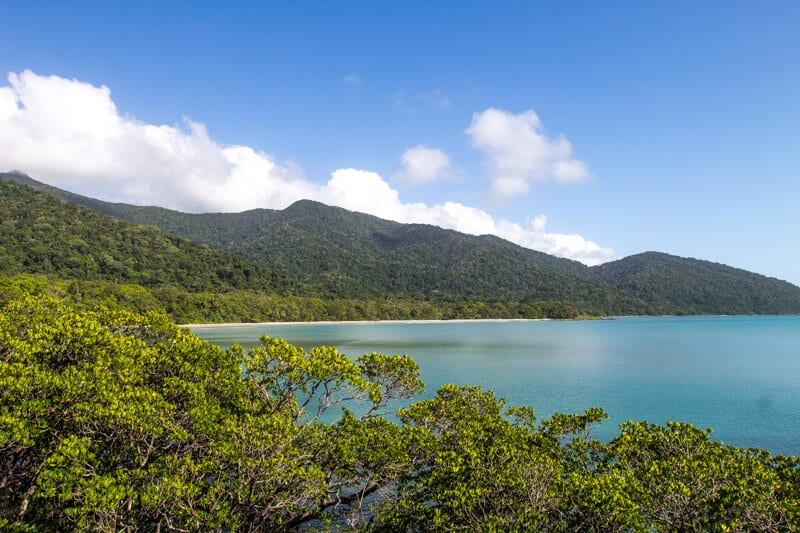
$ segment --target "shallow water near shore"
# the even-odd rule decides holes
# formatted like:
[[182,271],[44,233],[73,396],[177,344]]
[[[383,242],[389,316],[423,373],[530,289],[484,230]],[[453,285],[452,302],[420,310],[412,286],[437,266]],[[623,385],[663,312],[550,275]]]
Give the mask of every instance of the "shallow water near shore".
[[617,424],[627,420],[661,423],[672,420],[713,428],[712,438],[737,446],[763,448],[777,454],[800,455],[800,316],[726,316],[722,317],[626,317],[613,320],[581,321],[515,321],[367,323],[207,326],[193,329],[200,337],[224,347],[236,342],[248,347],[256,345],[261,335],[282,338],[306,348],[328,344],[353,357],[369,352],[411,354],[419,364],[429,397],[444,383],[480,385],[507,399],[509,404],[533,406],[540,419],[557,412],[578,412],[596,405],[606,410],[610,419],[594,429],[591,435],[605,440],[618,433]]

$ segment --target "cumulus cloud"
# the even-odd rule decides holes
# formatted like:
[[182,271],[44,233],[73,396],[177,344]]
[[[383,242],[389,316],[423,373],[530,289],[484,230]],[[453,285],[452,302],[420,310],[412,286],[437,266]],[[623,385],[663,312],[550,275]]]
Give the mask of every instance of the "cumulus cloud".
[[221,146],[211,138],[203,125],[186,118],[181,125],[151,125],[121,115],[112,100],[109,88],[54,76],[45,77],[26,71],[8,76],[9,85],[0,90],[0,168],[21,170],[54,185],[116,201],[159,205],[193,212],[214,210],[231,211],[263,206],[286,206],[299,197],[307,196],[314,188],[300,176],[294,165],[277,163],[273,157],[245,146]]
[[493,195],[501,200],[529,192],[532,183],[547,180],[565,183],[582,181],[590,175],[587,165],[573,156],[571,143],[562,136],[552,139],[547,134],[537,114],[532,109],[516,115],[500,109],[490,108],[482,112],[474,114],[471,125],[464,132],[471,137],[472,146],[483,152],[487,156]]
[[[472,234],[493,234],[530,248],[596,265],[614,257],[613,251],[579,236],[546,232],[544,216],[536,217],[528,227],[495,218],[483,210],[452,202],[433,205],[403,202],[397,190],[376,173],[355,169],[337,169],[323,185],[306,180],[293,162],[278,163],[273,156],[246,146],[218,144],[202,124],[185,118],[181,125],[151,125],[120,114],[113,102],[109,88],[54,76],[40,76],[27,71],[8,75],[9,86],[0,87],[0,170],[21,170],[52,185],[106,200],[157,205],[190,212],[237,211],[259,207],[280,209],[303,197],[405,223],[427,223]],[[405,153],[404,168],[418,179],[442,176],[450,167],[449,158],[439,150],[416,146]]]
[[394,177],[407,185],[414,186],[450,178],[453,172],[450,159],[442,150],[421,145],[417,145],[404,151],[400,158],[402,168]]
[[8,119],[16,115],[19,111],[17,104],[17,99],[13,91],[10,87],[0,87],[0,120]]

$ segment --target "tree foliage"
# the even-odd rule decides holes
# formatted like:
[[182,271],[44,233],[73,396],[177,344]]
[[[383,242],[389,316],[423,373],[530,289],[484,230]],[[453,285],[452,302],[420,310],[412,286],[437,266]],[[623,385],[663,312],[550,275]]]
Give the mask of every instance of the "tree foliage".
[[100,280],[55,280],[41,276],[19,275],[0,279],[0,304],[27,295],[51,295],[83,308],[101,305],[113,309],[126,309],[140,312],[164,310],[173,321],[184,324],[197,323],[331,321],[376,320],[518,319],[573,319],[580,316],[575,308],[562,302],[436,302],[397,298],[387,299],[329,299],[307,296],[287,296],[242,290],[234,290],[222,293],[192,292],[174,286],[148,287],[136,284],[123,284]]
[[698,314],[797,314],[800,303],[800,292],[798,288],[786,282],[711,262],[677,257],[661,253],[647,252],[595,267],[595,275],[644,303],[641,312],[652,315],[669,314],[693,315]]
[[431,398],[418,400],[423,386],[412,358],[371,353],[352,359],[327,346],[307,350],[267,337],[248,353],[236,345],[225,351],[170,323],[164,314],[107,310],[78,310],[45,295],[12,301],[0,313],[0,528],[4,531],[288,531],[292,530],[467,531],[800,531],[800,459],[772,455],[762,450],[745,450],[711,441],[707,432],[687,424],[652,425],[645,422],[623,424],[619,435],[606,444],[591,438],[591,425],[606,417],[599,408],[538,421],[531,407],[506,406],[504,400],[478,387],[445,385]]
[[222,293],[236,289],[286,295],[295,294],[313,295],[313,291],[248,260],[193,243],[185,238],[175,236],[155,227],[123,221],[73,203],[65,202],[47,193],[29,187],[0,179],[0,275],[33,274],[46,275],[56,279],[99,280],[150,287],[175,286],[185,291]]
[[[290,293],[321,297],[327,300],[356,300],[387,299],[425,301],[436,305],[469,302],[495,303],[561,301],[592,315],[671,314],[800,314],[800,289],[792,284],[719,264],[656,253],[643,253],[591,268],[576,262],[527,249],[493,236],[473,236],[422,224],[401,224],[303,199],[283,210],[256,209],[239,213],[186,214],[161,208],[107,203],[50,187],[18,174],[0,174],[3,178],[41,189],[68,201],[141,226],[156,226],[168,232],[234,255],[244,264],[259,266],[300,282]],[[13,270],[17,272],[50,272],[57,264],[62,277],[88,279],[63,270],[94,268],[74,250],[78,242],[69,242],[64,250],[73,252],[62,258],[50,248],[33,246],[30,251],[37,270]],[[146,284],[160,279],[194,292],[221,292],[225,288],[252,289],[252,279],[259,279],[251,265],[249,278],[236,268],[228,269],[221,283],[189,286],[186,279],[153,275],[148,278],[118,278],[122,281]],[[111,253],[112,263],[102,254],[92,259],[96,267],[109,276],[131,264],[131,260]],[[47,216],[35,221],[41,231],[53,223]],[[157,257],[172,260],[158,245],[151,247]],[[4,270],[0,248],[0,273]]]
[[[246,354],[235,346],[226,352],[169,323],[164,315],[106,311],[78,312],[53,299],[24,299],[5,307],[0,323],[0,529],[73,530],[283,530],[339,512],[349,502],[388,485],[396,476],[404,452],[400,428],[374,415],[392,401],[422,390],[416,365],[407,358],[369,354],[355,362],[331,348],[316,348],[306,352],[279,340],[264,338],[262,345]],[[348,406],[365,412],[359,416],[339,407]]]

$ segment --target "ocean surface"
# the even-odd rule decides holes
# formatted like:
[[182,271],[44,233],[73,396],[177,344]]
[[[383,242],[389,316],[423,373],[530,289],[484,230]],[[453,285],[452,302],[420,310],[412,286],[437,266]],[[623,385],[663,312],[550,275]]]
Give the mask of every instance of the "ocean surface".
[[262,335],[282,338],[306,348],[328,344],[353,357],[373,351],[389,354],[410,354],[418,362],[427,389],[426,396],[433,396],[440,385],[447,383],[480,385],[506,399],[509,404],[534,406],[539,420],[556,412],[576,413],[597,405],[609,413],[609,420],[593,429],[592,436],[605,440],[617,434],[620,422],[645,420],[659,424],[673,420],[713,429],[712,439],[742,447],[760,447],[777,454],[800,455],[800,316],[729,316],[721,317],[637,317],[590,321],[547,321],[427,322],[204,327],[194,329],[199,336],[226,348],[235,342],[251,348]]

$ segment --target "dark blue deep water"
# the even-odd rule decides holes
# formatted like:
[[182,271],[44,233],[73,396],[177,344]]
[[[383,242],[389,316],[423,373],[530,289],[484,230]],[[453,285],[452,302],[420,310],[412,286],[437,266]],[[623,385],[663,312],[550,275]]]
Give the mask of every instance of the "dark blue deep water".
[[212,327],[196,328],[196,334],[224,347],[238,341],[246,347],[256,344],[261,335],[284,338],[301,346],[331,345],[353,357],[369,352],[412,354],[420,366],[429,397],[443,383],[474,384],[493,390],[513,405],[533,405],[540,419],[558,411],[573,413],[598,405],[607,411],[610,419],[594,430],[593,437],[610,438],[617,433],[617,424],[630,419],[662,423],[670,420],[689,422],[703,428],[713,428],[712,438],[737,446],[766,448],[774,453],[800,455],[800,316],[727,317],[643,317],[590,321],[508,321],[472,322],[336,324]]

